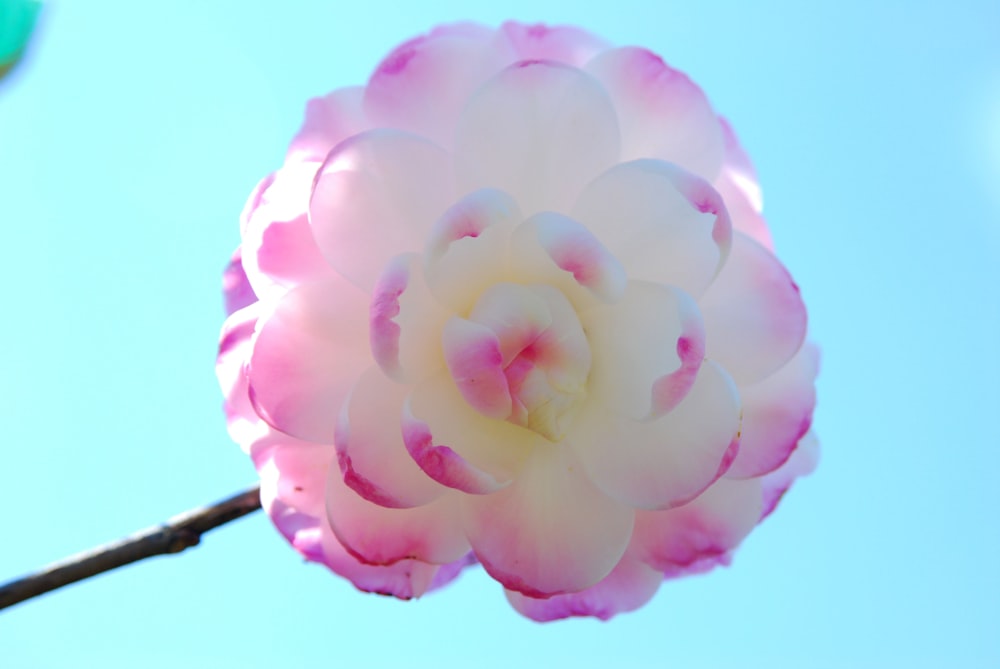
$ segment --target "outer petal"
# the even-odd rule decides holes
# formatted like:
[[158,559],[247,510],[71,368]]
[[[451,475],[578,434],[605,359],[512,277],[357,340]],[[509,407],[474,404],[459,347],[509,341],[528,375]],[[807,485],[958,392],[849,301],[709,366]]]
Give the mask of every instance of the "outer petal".
[[242,257],[241,248],[237,248],[232,255],[229,264],[223,273],[223,290],[225,311],[227,316],[257,301],[257,297],[249,283],[242,265]]
[[365,115],[362,104],[364,87],[350,87],[336,90],[322,97],[314,98],[308,101],[302,127],[293,139],[287,155],[286,162],[304,161],[321,163],[329,152],[340,142],[349,137],[369,129],[371,125]]
[[441,496],[445,489],[430,479],[409,457],[402,437],[401,414],[410,388],[388,380],[377,367],[370,367],[359,379],[344,404],[337,424],[336,445],[339,468],[346,484],[358,494],[371,502],[390,508],[405,508],[423,505]]
[[697,306],[691,298],[677,289],[658,284],[634,281],[628,283],[623,298],[615,304],[596,307],[581,314],[581,322],[589,337],[593,359],[589,383],[594,402],[636,420],[657,417],[673,409],[689,392],[702,362],[705,350],[704,329]]
[[308,223],[307,214],[310,188],[319,163],[290,163],[261,183],[248,202],[244,215],[244,226],[241,246],[244,270],[253,289],[263,299],[272,299],[280,296],[295,284],[328,278],[334,274],[318,250]]
[[746,154],[740,145],[731,127],[725,119],[719,118],[724,138],[724,165],[714,184],[716,188],[723,197],[732,220],[733,228],[749,236],[769,250],[773,250],[773,244],[770,232],[761,214],[763,204],[761,190],[758,183],[756,172]]
[[787,271],[771,253],[748,237],[738,233],[734,238],[733,250],[722,272],[699,302],[705,321],[707,336],[707,356],[721,363],[741,386],[761,380],[781,367],[799,350],[806,334],[807,316],[798,288]]
[[588,185],[574,206],[573,217],[587,227],[627,269],[630,278],[657,282],[680,287],[696,296],[700,295],[716,276],[729,251],[732,233],[729,218],[720,195],[705,181],[671,164],[654,160],[639,160],[615,166]]
[[667,66],[659,56],[645,49],[626,47],[603,52],[588,63],[585,69],[602,83],[613,99],[620,123],[622,136],[622,159],[656,158],[675,163],[709,180],[713,180],[720,168],[723,151],[723,136],[716,116],[701,89],[682,73]]
[[705,361],[690,392],[673,411],[655,420],[642,422],[616,414],[596,402],[583,411],[578,428],[570,435],[570,441],[581,457],[587,472],[601,490],[618,500],[635,508],[664,509],[684,504],[702,492],[726,470],[735,454],[736,436],[739,429],[739,397],[732,381],[719,366],[710,361]]
[[614,109],[602,88],[594,79],[575,69],[549,62],[526,61],[508,68],[485,84],[468,103],[459,122],[456,146],[456,160],[461,189],[467,191],[487,187],[497,188],[512,194],[527,216],[543,210],[567,211],[582,187],[617,160],[619,143]]
[[762,478],[763,494],[763,509],[761,515],[761,519],[768,516],[776,507],[796,478],[811,473],[817,465],[819,457],[819,443],[814,433],[808,432],[799,442],[795,450],[782,466]]
[[359,287],[370,289],[389,260],[398,254],[422,250],[428,231],[454,198],[454,181],[451,159],[443,149],[425,139],[393,130],[371,130],[342,143],[329,155],[317,174],[309,207],[309,221],[318,246],[331,266]]
[[507,588],[530,596],[541,597],[578,591],[593,585],[607,576],[622,557],[631,535],[634,514],[632,510],[606,496],[595,488],[570,450],[556,443],[548,448],[535,449],[519,477],[507,488],[491,495],[463,497],[464,525],[476,555],[487,571]]
[[342,279],[336,278],[324,282],[304,284],[287,293],[260,322],[248,368],[250,395],[260,416],[275,428],[300,439],[322,443],[333,443],[338,412],[351,387],[363,371],[371,365],[365,322],[367,302],[363,293]]
[[618,613],[635,610],[649,601],[659,588],[663,580],[663,575],[642,562],[626,555],[609,575],[596,584],[577,593],[558,595],[545,599],[529,597],[516,591],[506,590],[506,596],[513,607],[522,614],[536,621],[543,622],[577,616],[592,616],[606,621]]
[[261,421],[251,403],[248,392],[248,383],[246,371],[246,362],[252,351],[251,340],[260,310],[260,303],[254,303],[233,313],[224,323],[220,337],[219,350],[216,363],[216,374],[225,398],[224,407],[229,434],[245,451],[249,452],[251,445],[262,433]]
[[405,509],[391,509],[366,501],[346,485],[338,470],[331,468],[326,487],[326,515],[333,532],[351,555],[368,564],[389,565],[405,559],[415,559],[435,564],[444,564],[459,559],[467,553],[470,547],[461,529],[457,501],[450,495],[445,495],[427,505]]
[[497,41],[505,41],[513,51],[515,61],[543,60],[559,62],[580,68],[596,54],[609,46],[607,42],[591,34],[572,26],[549,26],[542,24],[526,24],[510,21],[503,24],[497,34]]
[[759,480],[735,481],[722,478],[696,499],[681,507],[664,511],[637,513],[631,549],[640,559],[668,576],[677,576],[687,573],[697,573],[721,564],[728,564],[729,554],[757,524],[762,507],[760,494],[761,484]]
[[397,128],[427,137],[446,147],[451,146],[458,117],[465,103],[479,84],[504,66],[504,54],[488,48],[489,44],[472,26],[464,30],[447,29],[413,39],[396,48],[378,67],[371,77],[364,92],[364,107],[376,126]]
[[743,402],[743,416],[740,451],[726,475],[731,478],[742,478],[758,476],[774,470],[785,462],[811,425],[816,396],[814,383],[818,368],[818,349],[807,342],[785,366],[761,382],[742,387],[740,391]]

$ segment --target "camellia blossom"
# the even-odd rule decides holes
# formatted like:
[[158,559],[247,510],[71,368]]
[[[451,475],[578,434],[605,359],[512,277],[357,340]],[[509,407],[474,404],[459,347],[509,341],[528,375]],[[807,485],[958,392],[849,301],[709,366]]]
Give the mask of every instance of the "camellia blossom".
[[576,28],[507,23],[497,30],[466,24],[440,27],[397,48],[379,65],[365,87],[339,89],[311,102],[282,167],[258,185],[242,214],[242,242],[225,277],[228,318],[223,329],[218,365],[231,436],[247,450],[260,474],[263,506],[283,536],[306,558],[324,564],[362,589],[410,599],[446,582],[477,562],[502,585],[516,610],[538,621],[581,615],[605,618],[647,603],[664,579],[726,565],[734,548],[773,508],[795,478],[813,468],[818,448],[810,430],[818,354],[805,340],[806,314],[797,286],[773,253],[754,170],[732,131],[692,81],[644,48],[614,48]]

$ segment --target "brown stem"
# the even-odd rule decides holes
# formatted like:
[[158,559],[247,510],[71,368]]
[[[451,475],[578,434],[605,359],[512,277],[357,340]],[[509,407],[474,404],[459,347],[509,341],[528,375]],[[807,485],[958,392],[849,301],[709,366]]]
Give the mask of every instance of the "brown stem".
[[201,536],[208,531],[260,509],[259,486],[254,487],[211,505],[184,512],[157,526],[151,527],[124,538],[75,555],[47,566],[39,571],[0,585],[0,610],[64,586],[139,560],[160,555],[178,553],[199,543]]

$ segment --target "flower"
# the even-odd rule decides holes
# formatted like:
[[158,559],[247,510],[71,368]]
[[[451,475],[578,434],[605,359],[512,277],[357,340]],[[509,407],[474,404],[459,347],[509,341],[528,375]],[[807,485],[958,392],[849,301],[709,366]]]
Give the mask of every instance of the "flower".
[[323,563],[361,588],[408,599],[444,583],[477,561],[503,586],[513,607],[537,621],[584,614],[603,618],[644,605],[666,577],[701,572],[723,563],[796,478],[813,467],[818,449],[810,429],[818,355],[805,339],[807,316],[796,285],[773,253],[753,168],[728,124],[716,115],[699,87],[648,50],[611,47],[579,29],[508,23],[496,30],[468,24],[440,27],[397,48],[379,65],[365,87],[339,89],[308,104],[304,125],[291,144],[284,165],[257,186],[242,216],[242,243],[225,278],[229,317],[223,329],[218,365],[232,437],[246,449],[260,473],[263,505],[282,534],[308,559]]

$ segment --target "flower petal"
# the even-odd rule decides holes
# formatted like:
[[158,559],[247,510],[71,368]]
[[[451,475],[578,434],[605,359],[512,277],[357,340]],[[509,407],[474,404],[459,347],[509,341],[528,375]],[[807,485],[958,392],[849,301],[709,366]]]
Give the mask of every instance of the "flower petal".
[[365,324],[368,306],[364,293],[337,276],[324,282],[300,285],[289,292],[276,303],[270,313],[261,317],[248,368],[249,392],[258,414],[275,428],[300,439],[332,444],[339,410],[356,378],[371,364]]
[[454,316],[446,323],[443,333],[444,356],[450,375],[466,403],[484,416],[503,421],[512,414],[512,399],[503,367],[503,356],[497,335],[485,325]]
[[683,504],[697,496],[726,471],[735,453],[736,438],[739,428],[739,398],[734,383],[721,368],[710,360],[705,360],[690,391],[674,410],[652,421],[640,421],[615,413],[598,401],[582,410],[579,427],[569,436],[574,448],[580,455],[587,472],[601,490],[625,504],[641,509],[664,509]]
[[422,138],[394,130],[380,129],[363,133],[343,142],[330,154],[317,173],[309,208],[309,221],[319,249],[333,268],[361,288],[370,289],[389,260],[400,253],[420,251],[433,224],[445,210],[454,197],[454,181],[450,156],[440,147]]
[[415,559],[435,564],[444,564],[459,559],[469,551],[470,547],[461,529],[457,502],[447,494],[426,505],[406,509],[387,508],[364,499],[345,484],[339,470],[331,468],[327,481],[326,494],[326,515],[333,532],[349,553],[366,564],[389,565],[405,559]]
[[362,104],[364,93],[364,87],[347,87],[333,91],[325,96],[311,99],[307,103],[303,125],[291,142],[285,163],[303,161],[321,163],[336,145],[345,139],[370,128],[371,124],[366,117]]
[[421,261],[417,254],[403,254],[390,261],[375,286],[372,297],[369,314],[370,324],[369,335],[373,357],[386,375],[400,382],[415,383],[444,367],[440,341],[442,329],[450,313],[440,307],[431,294],[424,280]]
[[773,251],[773,244],[770,232],[761,214],[763,204],[761,192],[756,173],[748,157],[740,145],[733,130],[725,119],[720,118],[724,141],[724,166],[713,184],[722,196],[731,217],[733,228],[749,236],[766,248]]
[[390,508],[407,508],[423,505],[441,496],[445,489],[430,479],[409,457],[403,440],[401,418],[409,387],[388,380],[375,366],[361,375],[344,404],[338,421],[335,441],[339,466],[346,484],[368,501]]
[[582,288],[599,299],[606,301],[614,301],[620,298],[625,288],[627,277],[625,268],[586,227],[567,217],[553,212],[543,212],[533,216],[516,228],[511,239],[511,260],[513,273],[523,281],[543,282],[559,287],[570,298]]
[[588,335],[593,357],[589,385],[595,402],[636,420],[655,418],[673,409],[690,390],[704,357],[705,333],[697,305],[688,295],[672,287],[639,281],[632,281],[627,284],[624,295],[618,303],[591,308],[580,315],[583,326]]
[[464,526],[476,555],[489,574],[509,589],[531,596],[540,597],[579,591],[595,584],[607,576],[622,557],[631,535],[634,514],[632,510],[602,494],[587,477],[575,456],[563,445],[555,444],[547,448],[536,448],[521,473],[510,486],[492,495],[463,497],[462,501]]
[[497,32],[497,41],[504,40],[513,49],[515,61],[534,60],[554,61],[580,68],[597,53],[608,46],[607,42],[581,29],[571,26],[552,26],[541,24],[526,24],[509,21],[503,24]]
[[666,65],[658,55],[641,48],[628,47],[604,51],[588,63],[585,69],[599,80],[612,97],[620,122],[622,137],[622,159],[656,158],[675,163],[711,181],[718,173],[723,154],[723,138],[718,120],[702,90],[682,73]]
[[781,367],[799,350],[806,334],[807,316],[798,288],[785,268],[767,249],[741,233],[737,232],[729,259],[716,280],[699,302],[705,322],[707,336],[707,356],[721,363],[741,386],[761,380]]
[[233,313],[226,319],[220,335],[219,350],[216,362],[216,375],[224,396],[224,410],[227,421],[227,427],[230,437],[249,453],[252,443],[261,435],[263,421],[259,417],[250,400],[246,370],[246,361],[252,350],[251,342],[260,310],[260,303],[256,302]]
[[663,580],[663,574],[627,554],[610,574],[596,584],[576,593],[557,595],[545,599],[530,597],[515,591],[506,590],[507,599],[518,612],[534,620],[544,622],[576,616],[592,616],[602,620],[607,620],[619,613],[635,610],[649,601],[657,591]]
[[573,217],[587,227],[627,269],[630,278],[677,286],[698,297],[716,276],[729,251],[731,240],[731,225],[721,196],[705,181],[671,164],[655,160],[639,160],[615,166],[600,176],[586,187],[573,208]]
[[573,68],[544,61],[525,61],[506,69],[488,82],[471,98],[459,122],[456,145],[456,169],[462,191],[468,191],[486,187],[498,188],[512,195],[528,216],[543,210],[567,211],[583,186],[614,163],[618,156],[618,133],[614,109],[602,88],[593,78]]
[[810,431],[800,440],[795,449],[786,461],[777,469],[762,477],[763,497],[763,508],[761,514],[761,520],[771,514],[796,478],[811,473],[817,465],[819,457],[819,443],[814,433]]
[[429,287],[440,302],[449,306],[457,313],[466,313],[481,293],[494,284],[508,279],[509,238],[515,225],[521,222],[522,217],[516,203],[510,195],[496,189],[482,189],[470,193],[448,209],[435,225],[430,234],[424,255],[426,276]]
[[818,369],[818,349],[807,342],[790,361],[775,373],[760,382],[741,387],[740,392],[743,402],[743,418],[739,453],[725,476],[730,478],[743,478],[760,476],[777,468],[787,459],[810,427],[816,400],[815,379]]
[[733,481],[728,479],[720,479],[697,498],[681,507],[663,511],[646,511],[637,513],[631,549],[641,560],[668,576],[677,576],[689,573],[699,573],[720,564],[728,564],[729,554],[757,524],[762,509],[760,480]]

